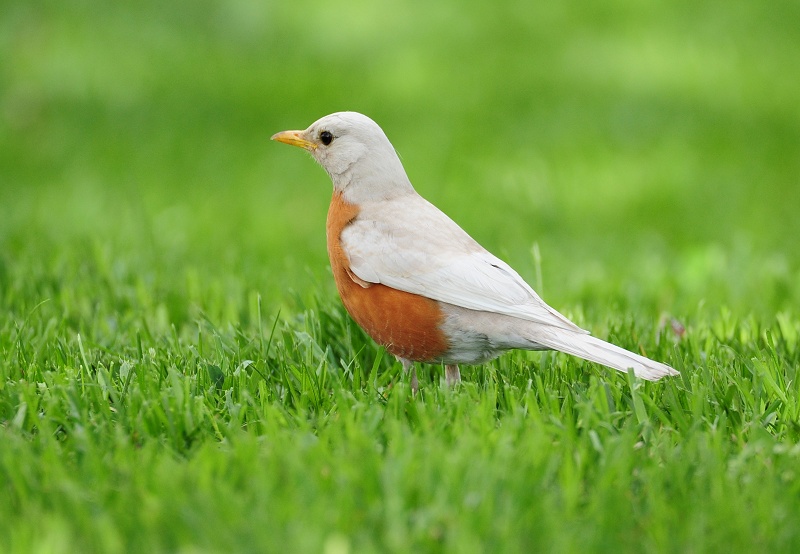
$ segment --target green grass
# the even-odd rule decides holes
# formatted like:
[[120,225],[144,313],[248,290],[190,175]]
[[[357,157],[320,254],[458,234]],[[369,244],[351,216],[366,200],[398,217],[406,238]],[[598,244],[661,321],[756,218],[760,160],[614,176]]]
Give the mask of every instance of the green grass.
[[[797,2],[680,2],[659,6],[633,1],[549,4],[457,2],[387,6],[365,2],[142,2],[5,3],[0,10],[0,492],[0,552],[468,552],[595,551],[664,552],[797,551],[800,547],[800,315],[800,156],[800,28]],[[359,109],[379,121],[397,148],[416,187],[531,282],[552,305],[595,334],[673,365],[682,375],[652,384],[559,354],[514,352],[481,367],[462,368],[464,383],[454,391],[441,386],[442,368],[420,367],[421,393],[414,398],[400,367],[353,325],[338,302],[325,257],[324,225],[329,179],[306,156],[268,141],[270,135],[340,109]],[[665,323],[674,317],[687,328],[680,340]]]

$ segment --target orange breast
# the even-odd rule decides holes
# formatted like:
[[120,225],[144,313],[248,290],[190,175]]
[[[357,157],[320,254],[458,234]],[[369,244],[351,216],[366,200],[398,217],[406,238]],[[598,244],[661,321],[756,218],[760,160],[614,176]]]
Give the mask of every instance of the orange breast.
[[349,261],[341,245],[341,234],[343,229],[358,217],[358,207],[343,200],[340,193],[334,192],[327,218],[327,243],[329,257],[335,281],[344,306],[356,322],[378,343],[384,346],[390,353],[403,358],[416,361],[437,361],[448,348],[448,340],[440,328],[443,318],[442,312],[437,302],[421,296],[391,288],[381,284],[361,283],[350,270]]

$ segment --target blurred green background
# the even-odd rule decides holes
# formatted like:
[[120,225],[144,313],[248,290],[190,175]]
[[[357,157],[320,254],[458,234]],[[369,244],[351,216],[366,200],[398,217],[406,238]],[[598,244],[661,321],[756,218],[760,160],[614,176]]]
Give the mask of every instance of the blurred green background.
[[[797,311],[800,295],[800,1],[413,2],[0,0],[0,550],[26,552],[348,551],[455,551],[474,549],[576,551],[797,551],[798,458]],[[519,353],[466,371],[460,391],[438,386],[439,367],[421,370],[422,393],[412,399],[399,368],[345,318],[328,269],[324,231],[331,186],[327,175],[301,151],[268,141],[275,131],[302,127],[338,109],[361,111],[379,122],[395,145],[416,188],[532,283],[549,303],[596,334],[675,365],[683,376],[647,386],[565,356]],[[655,331],[665,313],[686,324],[685,341]]]
[[[170,322],[189,322],[192,301],[219,319],[237,320],[254,290],[271,312],[293,302],[292,295],[335,294],[327,272],[323,227],[331,183],[306,155],[268,141],[274,131],[302,127],[338,109],[362,111],[378,121],[395,145],[417,190],[449,214],[485,246],[514,265],[554,306],[636,310],[639,305],[689,318],[699,306],[769,314],[797,306],[800,275],[800,3],[795,1],[557,2],[336,2],[235,0],[18,2],[5,0],[0,13],[0,286],[35,278],[43,299],[58,296],[59,280],[84,271],[69,260],[80,250],[93,268],[108,272],[110,281],[131,286],[129,306],[136,310],[136,287],[154,291]],[[204,304],[202,291],[212,281],[242,303],[215,307]],[[542,253],[542,282],[537,280],[532,245]]]

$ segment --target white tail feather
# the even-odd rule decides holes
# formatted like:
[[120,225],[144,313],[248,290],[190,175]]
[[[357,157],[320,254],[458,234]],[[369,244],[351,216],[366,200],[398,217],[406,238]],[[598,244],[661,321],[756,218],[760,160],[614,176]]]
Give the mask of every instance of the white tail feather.
[[592,362],[598,363],[625,373],[632,369],[637,377],[652,381],[656,381],[666,376],[680,375],[678,371],[663,363],[657,362],[586,334],[572,333],[559,329],[555,332],[550,332],[535,338],[535,342],[549,348],[573,355]]

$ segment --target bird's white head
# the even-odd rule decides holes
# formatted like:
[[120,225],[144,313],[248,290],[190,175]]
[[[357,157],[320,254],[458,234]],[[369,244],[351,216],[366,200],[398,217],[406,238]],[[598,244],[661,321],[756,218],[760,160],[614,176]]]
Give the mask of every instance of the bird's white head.
[[334,189],[342,193],[348,201],[355,203],[396,197],[414,190],[392,145],[380,127],[371,118],[356,112],[338,112],[321,118],[302,131],[284,131],[271,136],[273,140],[300,147],[308,151],[330,176],[333,182]]

